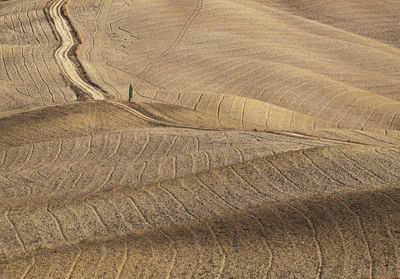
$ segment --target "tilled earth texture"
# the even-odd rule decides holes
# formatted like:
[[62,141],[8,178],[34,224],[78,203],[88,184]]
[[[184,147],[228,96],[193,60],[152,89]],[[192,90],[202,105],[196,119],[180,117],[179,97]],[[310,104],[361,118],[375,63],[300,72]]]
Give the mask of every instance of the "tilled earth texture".
[[306,0],[35,0],[0,0],[0,279],[58,278],[400,278],[400,0],[346,0],[328,1]]

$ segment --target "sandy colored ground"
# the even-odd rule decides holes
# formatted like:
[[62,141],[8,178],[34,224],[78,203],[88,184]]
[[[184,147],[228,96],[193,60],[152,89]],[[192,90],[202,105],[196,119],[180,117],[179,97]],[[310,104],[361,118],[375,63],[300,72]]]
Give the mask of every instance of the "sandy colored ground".
[[312,117],[317,123],[322,120],[331,122],[341,128],[368,128],[399,129],[400,122],[398,97],[400,64],[399,51],[397,47],[374,37],[387,37],[386,41],[398,41],[400,35],[398,26],[399,4],[388,1],[337,1],[325,4],[312,0],[286,1],[273,0],[263,1],[197,0],[181,2],[176,0],[160,1],[96,1],[70,1],[70,14],[86,42],[79,51],[82,62],[92,78],[111,94],[127,100],[128,83],[133,83],[144,100],[154,99],[202,111],[218,112],[220,102],[231,108],[238,118],[244,104],[240,98],[235,104],[223,99],[234,95],[257,100]]
[[0,11],[1,31],[0,42],[1,46],[0,89],[0,94],[2,101],[0,105],[0,113],[9,111],[70,102],[76,100],[75,94],[69,87],[58,68],[57,64],[54,58],[53,53],[57,47],[58,43],[47,20],[43,10],[47,4],[46,1],[7,1],[1,2]]
[[[0,3],[0,65],[0,273],[0,278],[332,278],[400,278],[400,30],[400,5],[395,1],[387,1],[246,0],[192,0],[188,1],[90,0],[11,0]],[[127,102],[129,83],[134,85],[134,102]]]

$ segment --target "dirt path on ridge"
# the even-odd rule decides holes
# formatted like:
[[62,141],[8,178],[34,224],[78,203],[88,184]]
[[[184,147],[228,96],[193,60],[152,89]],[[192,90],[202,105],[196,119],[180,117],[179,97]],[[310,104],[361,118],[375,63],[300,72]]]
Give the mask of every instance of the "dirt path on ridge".
[[68,1],[66,0],[57,0],[49,7],[49,15],[53,20],[55,28],[61,38],[61,43],[60,47],[56,50],[55,55],[56,60],[61,69],[68,80],[83,91],[89,94],[93,99],[98,100],[104,100],[104,96],[100,90],[94,87],[80,77],[74,64],[68,56],[69,52],[74,45],[74,41],[71,32],[71,28],[66,20],[62,14],[62,9],[63,5]]

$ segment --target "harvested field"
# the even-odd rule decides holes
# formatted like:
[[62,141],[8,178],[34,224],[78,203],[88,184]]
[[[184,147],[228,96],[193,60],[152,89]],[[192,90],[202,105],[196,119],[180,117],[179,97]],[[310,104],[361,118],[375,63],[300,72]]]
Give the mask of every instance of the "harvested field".
[[53,54],[57,47],[58,43],[44,12],[47,2],[42,0],[38,1],[24,1],[6,1],[0,3],[0,18],[1,24],[0,49],[2,58],[0,61],[0,94],[2,101],[0,105],[0,113],[23,109],[57,104],[68,103],[76,100],[76,96],[69,86],[67,81],[61,73],[54,58]]
[[[260,0],[192,0],[188,1],[64,0],[0,1],[0,52],[0,180],[0,278],[336,278],[400,278],[400,74],[400,5],[394,1],[372,1]],[[128,102],[129,84],[133,86],[133,99]]]

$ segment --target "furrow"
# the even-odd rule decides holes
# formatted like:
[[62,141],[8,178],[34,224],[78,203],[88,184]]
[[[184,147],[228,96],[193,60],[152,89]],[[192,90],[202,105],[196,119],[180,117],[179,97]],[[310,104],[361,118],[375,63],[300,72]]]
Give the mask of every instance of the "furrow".
[[118,279],[119,279],[125,266],[127,260],[128,252],[128,246],[127,241],[124,241],[124,250],[123,255],[121,260],[121,264],[118,266],[117,271],[115,278]]
[[21,275],[20,279],[24,279],[27,278],[28,275],[32,269],[35,264],[35,258],[32,254],[31,258],[32,256],[32,259],[29,265],[24,271],[25,272]]
[[60,222],[58,218],[51,212],[49,204],[48,203],[46,209],[49,214],[54,221],[60,234],[65,242],[68,244],[69,244],[69,242],[63,230]]
[[371,249],[369,244],[366,238],[366,235],[363,227],[361,221],[360,216],[353,211],[346,203],[339,198],[336,198],[344,207],[349,212],[357,219],[357,223],[359,227],[362,237],[364,243],[367,249],[367,253],[369,262],[369,276],[370,278],[374,278],[373,275],[373,261],[371,253]]
[[14,230],[16,238],[22,249],[25,254],[27,253],[25,246],[25,245],[17,228],[14,222],[13,222],[9,216],[9,209],[6,214],[6,218],[9,222],[11,225],[13,230]]
[[69,279],[73,278],[71,277],[76,267],[76,265],[78,261],[81,256],[82,252],[81,248],[78,247],[79,250],[73,261],[71,266],[68,271],[65,278]]

